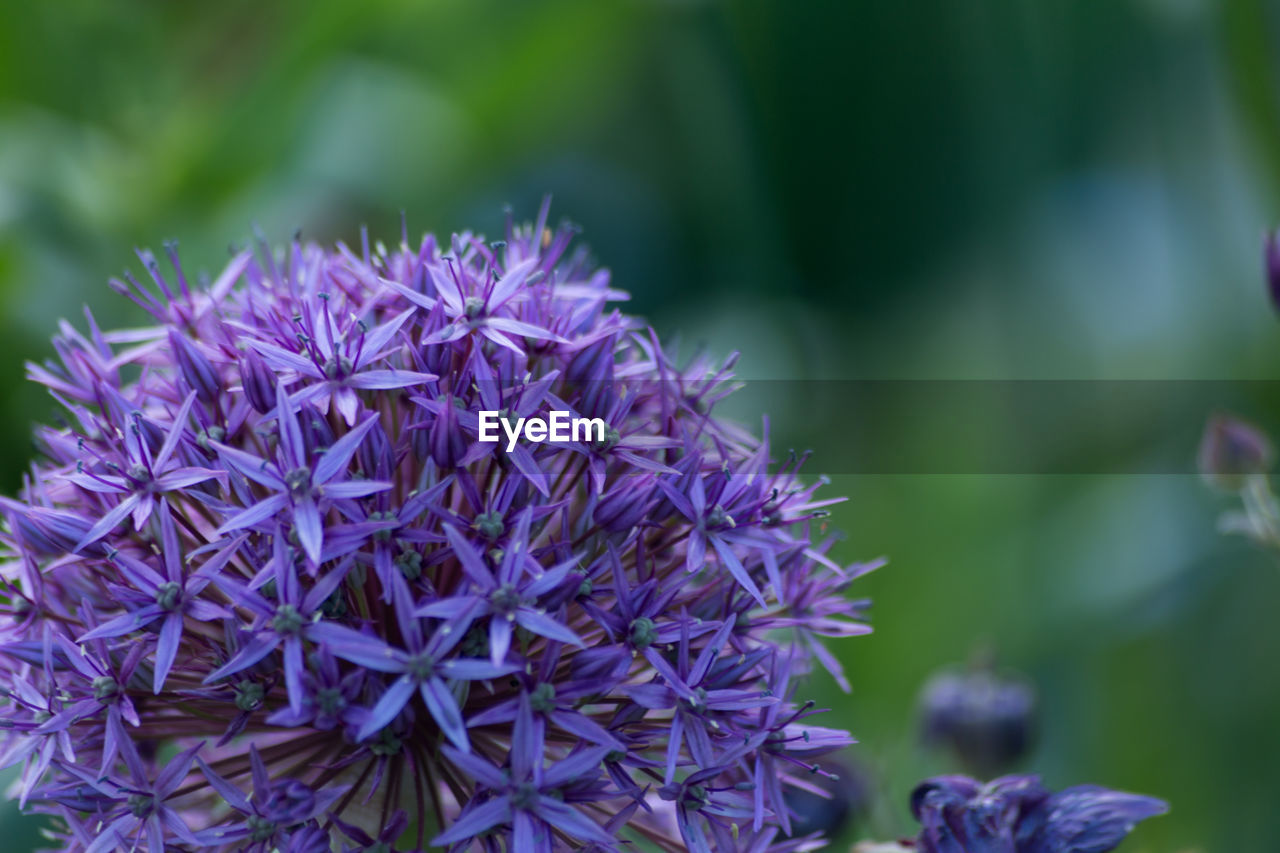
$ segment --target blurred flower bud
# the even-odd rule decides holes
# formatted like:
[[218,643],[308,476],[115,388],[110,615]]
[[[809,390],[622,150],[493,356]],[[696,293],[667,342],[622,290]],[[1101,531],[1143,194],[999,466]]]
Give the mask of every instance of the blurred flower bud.
[[828,837],[835,837],[846,831],[869,812],[872,787],[865,771],[848,763],[832,762],[819,762],[819,772],[806,777],[804,781],[816,790],[788,786],[784,797],[791,812],[791,837],[797,837],[819,832]]
[[953,751],[967,770],[984,778],[1006,771],[1028,751],[1032,741],[1036,704],[1035,692],[1024,679],[996,674],[989,665],[978,665],[967,671],[945,671],[934,676],[926,684],[921,695],[922,733],[925,743],[944,745]]
[[1268,232],[1265,236],[1263,254],[1264,268],[1268,286],[1268,291],[1273,307],[1280,312],[1280,229]]
[[1230,415],[1214,415],[1207,424],[1198,452],[1198,465],[1203,476],[1211,485],[1229,491],[1239,491],[1249,475],[1266,473],[1274,463],[1274,452],[1269,439],[1256,427]]

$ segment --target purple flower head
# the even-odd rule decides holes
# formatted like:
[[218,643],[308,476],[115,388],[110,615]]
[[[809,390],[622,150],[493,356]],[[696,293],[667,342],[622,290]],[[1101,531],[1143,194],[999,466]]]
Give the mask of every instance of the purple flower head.
[[945,670],[930,678],[923,688],[920,700],[923,739],[926,743],[946,746],[954,752],[966,769],[985,778],[1006,771],[1026,753],[1031,743],[1036,707],[1036,695],[1030,684],[1018,677],[996,672],[991,666],[983,664],[964,670]]
[[1005,776],[984,784],[965,776],[944,776],[924,781],[912,795],[912,811],[922,827],[917,846],[925,853],[1105,853],[1118,846],[1139,821],[1167,812],[1167,805],[1156,798],[1119,792],[1091,785],[1077,786],[1052,794],[1033,776]]
[[[847,584],[879,563],[840,566],[816,523],[830,502],[797,477],[798,458],[773,468],[767,442],[714,416],[715,404],[734,388],[729,362],[675,362],[650,330],[610,306],[626,298],[571,245],[572,228],[548,229],[545,205],[532,227],[508,223],[503,244],[468,233],[374,250],[295,243],[282,250],[240,251],[207,287],[192,287],[171,250],[172,275],[144,252],[148,285],[129,275],[112,284],[155,318],[152,328],[81,333],[65,322],[55,340],[57,360],[28,370],[67,409],[61,425],[37,431],[41,456],[18,499],[1,499],[5,623],[0,629],[0,756],[22,769],[18,793],[25,806],[48,814],[65,849],[378,850],[623,850],[642,840],[664,849],[790,851],[816,842],[792,839],[788,792],[808,786],[820,757],[852,742],[847,733],[811,724],[817,711],[796,692],[816,666],[843,678],[824,641],[864,633],[863,603],[845,598]],[[583,435],[481,439],[493,416],[510,429],[559,414],[587,425]]]

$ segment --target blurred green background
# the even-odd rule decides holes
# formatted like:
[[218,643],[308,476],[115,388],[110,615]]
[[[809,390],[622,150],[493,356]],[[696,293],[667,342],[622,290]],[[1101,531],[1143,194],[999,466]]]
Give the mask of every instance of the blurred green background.
[[[22,381],[22,360],[45,358],[56,319],[90,304],[105,326],[142,321],[104,280],[135,261],[131,248],[179,238],[187,265],[214,270],[256,222],[273,238],[357,239],[359,225],[395,239],[403,209],[413,232],[471,227],[496,234],[505,202],[527,217],[548,190],[662,334],[743,353],[741,374],[754,379],[1207,379],[1276,377],[1280,336],[1260,278],[1260,233],[1280,216],[1280,9],[1261,0],[851,0],[831,3],[566,0],[559,2],[309,2],[191,4],[70,1],[5,5],[0,35],[0,410],[0,476],[11,491],[25,466],[30,424],[52,414],[48,398]],[[1280,574],[1273,560],[1213,529],[1223,504],[1194,475],[836,475],[830,493],[852,496],[835,514],[842,560],[889,555],[892,565],[856,585],[875,600],[875,634],[840,646],[855,688],[847,698],[824,678],[810,688],[863,743],[854,750],[880,797],[859,837],[909,833],[905,800],[915,780],[956,767],[916,744],[914,698],[927,675],[987,644],[1037,683],[1044,705],[1039,746],[1024,764],[1058,786],[1090,781],[1167,798],[1174,811],[1139,828],[1125,851],[1251,851],[1276,849],[1280,702]],[[900,434],[897,440],[945,457],[952,425],[919,406],[846,413]],[[745,411],[775,408],[777,445],[812,432],[764,389],[744,391]],[[1197,423],[1147,425],[1152,447],[1179,437],[1192,460]],[[5,811],[6,851],[34,842],[33,824]],[[1280,431],[1280,402],[1258,399],[1253,418]],[[843,435],[844,417],[817,425],[829,443]],[[1124,470],[1124,463],[1085,461],[1081,471]],[[1081,412],[1078,426],[1088,448],[1091,415]]]

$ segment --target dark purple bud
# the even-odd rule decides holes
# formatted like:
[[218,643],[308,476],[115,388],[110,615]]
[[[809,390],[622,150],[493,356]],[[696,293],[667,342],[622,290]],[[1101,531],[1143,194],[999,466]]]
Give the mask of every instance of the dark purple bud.
[[1248,476],[1267,473],[1274,463],[1274,453],[1271,443],[1263,432],[1251,424],[1229,415],[1215,415],[1208,423],[1199,447],[1198,462],[1201,473],[1210,484],[1228,491],[1237,491],[1243,487]]
[[[38,506],[30,507],[6,502],[10,507],[13,521],[26,545],[44,555],[59,555],[74,552],[76,544],[90,531],[91,521],[72,513]],[[90,546],[92,551],[100,550],[95,546]]]
[[380,480],[389,479],[395,467],[395,453],[390,441],[379,422],[367,434],[358,451],[358,457],[361,469],[368,477]]
[[459,425],[453,397],[446,397],[442,403],[441,410],[432,423],[430,429],[430,452],[432,458],[438,466],[444,469],[453,469],[466,454],[468,443]]
[[197,346],[184,335],[171,329],[168,338],[180,371],[188,386],[197,393],[198,399],[211,404],[215,402],[223,387],[222,378],[212,363],[200,350]]
[[333,848],[333,843],[328,830],[314,821],[290,833],[287,845],[284,849],[284,853],[329,853]]
[[262,808],[263,813],[269,820],[286,825],[299,823],[309,818],[315,810],[316,800],[314,793],[308,786],[296,780],[287,779],[272,785],[267,801]]
[[952,750],[967,770],[980,776],[988,777],[1007,770],[1027,753],[1033,735],[1036,704],[1035,690],[1020,678],[998,675],[986,667],[965,672],[949,671],[938,674],[926,683],[921,696],[922,734],[926,743],[943,745]]
[[611,532],[622,532],[632,528],[644,519],[654,490],[652,478],[645,476],[632,476],[604,495],[594,510],[593,519],[596,524]]
[[312,406],[304,404],[298,414],[298,418],[302,431],[305,446],[312,448],[328,448],[333,444],[336,438],[333,429],[328,420]]
[[611,336],[594,343],[577,353],[566,368],[566,376],[572,387],[581,395],[578,404],[579,411],[589,417],[602,417],[607,415],[614,402],[614,355],[616,346],[615,339]]
[[1264,268],[1268,287],[1268,291],[1273,307],[1280,312],[1280,229],[1266,233],[1264,240]]
[[260,413],[264,414],[274,408],[276,399],[275,376],[258,353],[251,348],[240,362],[240,372],[245,395],[251,406]]

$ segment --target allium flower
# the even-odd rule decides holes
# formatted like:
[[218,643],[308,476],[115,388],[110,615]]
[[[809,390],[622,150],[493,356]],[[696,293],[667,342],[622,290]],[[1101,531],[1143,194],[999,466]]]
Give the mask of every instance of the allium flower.
[[[54,816],[55,835],[67,849],[390,850],[616,850],[632,840],[666,850],[800,850],[814,839],[789,839],[785,793],[825,754],[852,742],[846,732],[812,726],[813,704],[796,701],[797,683],[816,663],[840,674],[822,639],[860,634],[863,603],[844,598],[846,584],[877,564],[838,566],[817,523],[827,503],[797,478],[797,458],[771,473],[768,443],[712,416],[713,405],[731,389],[729,367],[700,358],[677,366],[650,330],[608,306],[626,298],[570,244],[571,229],[547,230],[545,205],[533,227],[508,225],[505,244],[467,234],[392,250],[304,245],[239,252],[208,287],[194,288],[171,250],[172,274],[143,254],[154,288],[128,277],[112,284],[153,315],[155,327],[115,332],[61,326],[57,362],[29,368],[66,410],[61,425],[38,430],[41,453],[17,500],[2,500],[6,624],[0,631],[4,764],[22,766],[17,793],[28,807]],[[520,419],[556,410],[607,421],[604,433],[567,443],[478,441],[482,410]]]
[[1154,798],[1114,791],[1091,785],[1076,786],[1052,794],[1033,776],[1005,776],[985,784],[964,776],[941,776],[922,783],[912,795],[912,811],[923,827],[916,844],[923,853],[1104,853],[1115,848],[1141,820],[1167,812],[1166,804]]

